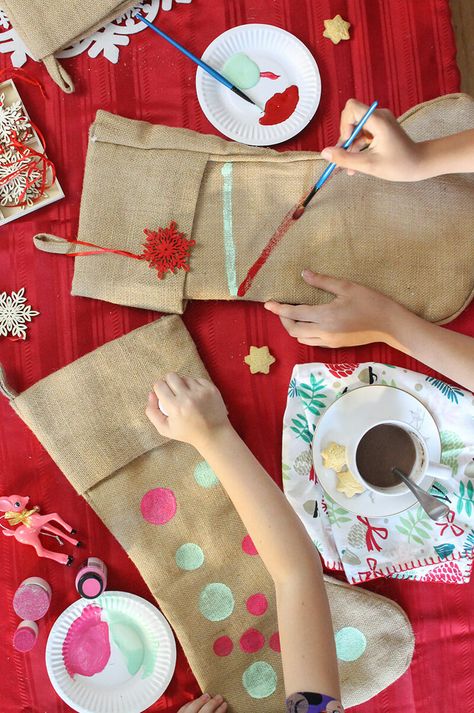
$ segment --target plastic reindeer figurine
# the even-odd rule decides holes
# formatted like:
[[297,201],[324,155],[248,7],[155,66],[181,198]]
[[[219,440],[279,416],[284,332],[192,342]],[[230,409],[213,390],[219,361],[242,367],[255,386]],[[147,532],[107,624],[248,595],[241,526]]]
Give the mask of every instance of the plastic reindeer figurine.
[[[67,566],[71,565],[74,558],[70,555],[58,553],[44,548],[39,538],[41,534],[56,537],[62,545],[61,538],[69,542],[76,547],[80,547],[82,543],[70,536],[77,532],[56,513],[45,515],[40,515],[37,505],[30,510],[26,509],[30,498],[16,495],[12,495],[8,497],[0,497],[0,511],[5,513],[2,517],[13,527],[17,526],[15,530],[2,526],[3,535],[13,537],[22,544],[28,544],[34,547],[38,556],[48,558]],[[69,534],[65,534],[50,522],[59,523]]]

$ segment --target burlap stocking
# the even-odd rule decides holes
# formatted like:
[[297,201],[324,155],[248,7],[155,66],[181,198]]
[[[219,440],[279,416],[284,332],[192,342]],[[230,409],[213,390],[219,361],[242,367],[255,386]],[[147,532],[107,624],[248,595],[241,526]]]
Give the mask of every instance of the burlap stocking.
[[[0,391],[11,400],[11,405],[40,440],[78,492],[86,498],[135,563],[176,632],[202,689],[222,692],[234,713],[275,713],[285,708],[280,654],[273,650],[277,628],[274,590],[271,579],[253,549],[235,509],[212,472],[192,447],[162,438],[149,423],[144,413],[147,392],[154,380],[171,370],[194,376],[207,376],[193,343],[179,317],[171,315],[101,347],[41,381],[20,395],[13,394],[0,370]],[[389,600],[327,578],[327,589],[336,631],[349,626],[359,629],[367,639],[367,649],[355,662],[339,662],[344,703],[349,706],[367,700],[399,677],[410,663],[414,645],[411,627],[402,610]],[[258,629],[260,637],[241,638],[248,629]],[[251,666],[254,676],[243,675]],[[249,600],[255,593],[265,597]]]
[[[252,148],[195,132],[134,121],[100,111],[92,128],[84,180],[78,240],[141,254],[145,228],[154,231],[176,220],[179,229],[196,241],[190,255],[190,273],[181,269],[159,281],[156,271],[143,262],[110,253],[76,258],[72,293],[121,304],[179,313],[183,312],[186,299],[240,299],[261,301],[273,298],[283,302],[319,304],[330,299],[327,295],[304,284],[300,271],[305,267],[352,280],[383,292],[431,322],[448,322],[471,300],[474,284],[474,242],[471,235],[474,222],[474,175],[451,175],[416,183],[392,183],[361,175],[348,177],[344,171],[334,175],[299,221],[292,222],[286,234],[277,231],[284,216],[290,213],[327,164],[318,154]],[[464,95],[449,95],[418,106],[401,116],[400,123],[414,139],[422,140],[474,127],[474,99]],[[87,249],[44,234],[35,238],[36,247],[51,252],[73,252]],[[247,276],[273,235],[275,247],[250,286]]]
[[5,12],[35,60],[42,60],[54,81],[67,93],[74,92],[74,85],[69,75],[54,56],[54,53],[75,43],[91,34],[137,3],[132,0],[82,0],[78,3],[66,0],[0,0],[0,6]]

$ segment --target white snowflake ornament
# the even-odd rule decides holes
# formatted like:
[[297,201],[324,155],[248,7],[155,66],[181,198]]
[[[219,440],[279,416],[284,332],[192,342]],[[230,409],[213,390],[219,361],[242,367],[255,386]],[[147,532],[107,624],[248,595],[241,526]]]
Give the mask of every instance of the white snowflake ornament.
[[11,337],[26,340],[27,323],[31,322],[32,318],[40,314],[39,312],[32,309],[30,305],[26,304],[25,288],[21,288],[18,292],[12,292],[11,295],[6,292],[0,293],[0,336],[8,336],[10,333]]
[[6,104],[5,94],[3,92],[0,96],[0,143],[9,145],[12,139],[12,133],[14,132],[18,140],[23,142],[32,136],[32,130],[30,122],[25,114],[21,100],[16,101],[9,105]]

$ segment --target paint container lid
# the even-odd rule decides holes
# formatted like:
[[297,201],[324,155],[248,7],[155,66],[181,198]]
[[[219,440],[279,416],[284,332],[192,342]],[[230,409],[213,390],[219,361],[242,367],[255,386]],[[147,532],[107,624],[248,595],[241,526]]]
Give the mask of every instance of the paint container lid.
[[37,624],[33,621],[22,621],[17,628],[13,637],[13,647],[18,651],[23,653],[29,652],[35,646],[39,631]]
[[87,572],[80,576],[76,582],[76,586],[79,594],[86,599],[94,599],[102,594],[105,588],[103,579],[98,575],[92,572]]
[[31,577],[24,580],[20,585],[16,591],[13,600],[13,607],[17,615],[22,619],[36,621],[44,617],[48,610],[50,605],[52,592],[50,585],[44,579],[37,577]]

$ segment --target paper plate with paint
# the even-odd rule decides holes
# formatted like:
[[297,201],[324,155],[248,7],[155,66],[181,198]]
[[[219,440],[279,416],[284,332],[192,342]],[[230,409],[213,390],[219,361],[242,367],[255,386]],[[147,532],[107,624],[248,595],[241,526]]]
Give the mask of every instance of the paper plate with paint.
[[147,601],[137,596],[122,592],[107,592],[95,600],[80,599],[65,610],[52,627],[46,647],[46,664],[49,677],[56,692],[72,709],[81,713],[139,713],[149,707],[164,693],[173,675],[176,662],[176,645],[170,626],[159,610]]
[[198,99],[207,118],[222,133],[229,138],[246,144],[267,146],[280,143],[294,137],[307,125],[316,112],[321,97],[321,81],[317,64],[307,47],[295,36],[277,27],[261,24],[247,24],[230,29],[214,40],[205,51],[202,59],[216,69],[259,105],[261,109],[249,103],[215,80],[199,67],[197,71],[196,82]]

